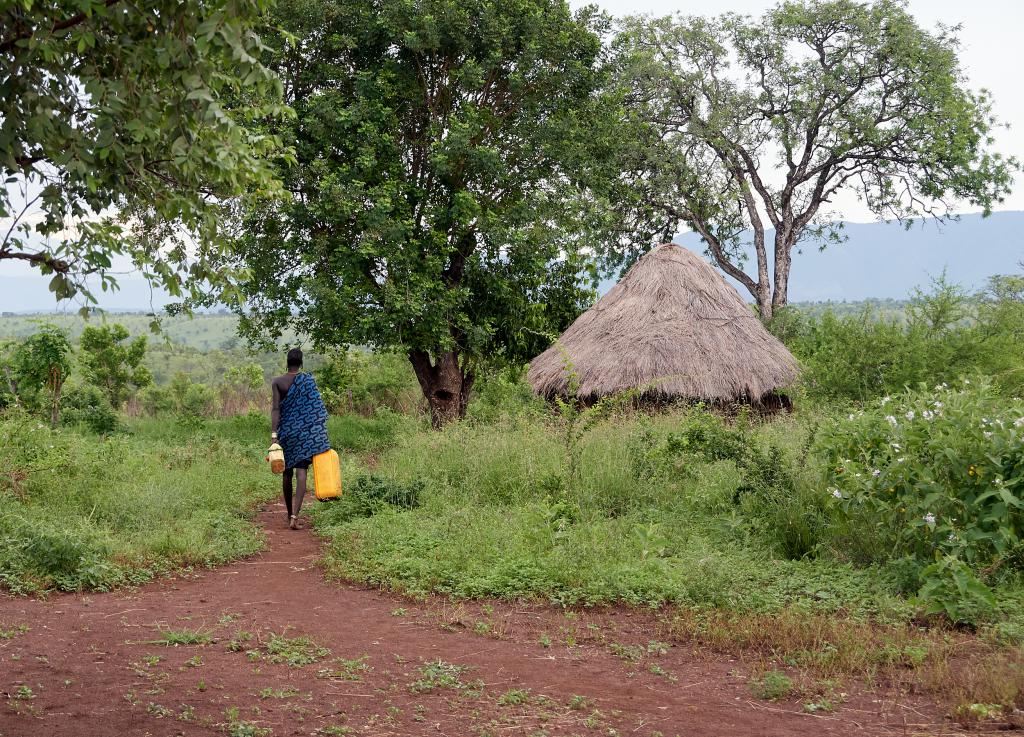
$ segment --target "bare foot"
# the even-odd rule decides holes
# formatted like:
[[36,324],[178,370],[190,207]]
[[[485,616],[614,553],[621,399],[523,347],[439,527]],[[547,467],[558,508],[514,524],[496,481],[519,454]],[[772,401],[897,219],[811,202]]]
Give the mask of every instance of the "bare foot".
[[299,529],[297,516],[292,515],[290,519],[289,525],[290,529],[295,530]]

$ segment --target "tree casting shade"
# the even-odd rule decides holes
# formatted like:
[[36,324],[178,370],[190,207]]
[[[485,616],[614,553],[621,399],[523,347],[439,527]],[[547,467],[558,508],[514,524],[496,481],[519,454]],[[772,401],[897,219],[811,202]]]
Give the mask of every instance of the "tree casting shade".
[[645,395],[711,401],[745,401],[759,404],[772,392],[792,384],[799,372],[799,365],[782,343],[769,333],[741,297],[709,263],[691,251],[674,244],[661,244],[638,260],[621,281],[575,321],[555,343],[531,362],[527,377],[535,392],[549,398],[567,393],[569,382],[566,354],[579,379],[578,397],[593,399],[623,391],[640,389]]

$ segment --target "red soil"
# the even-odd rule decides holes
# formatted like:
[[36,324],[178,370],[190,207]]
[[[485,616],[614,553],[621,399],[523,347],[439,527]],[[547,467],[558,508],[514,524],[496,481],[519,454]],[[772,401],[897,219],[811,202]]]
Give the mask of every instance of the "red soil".
[[[751,697],[748,665],[727,657],[694,650],[691,646],[648,646],[660,633],[656,615],[623,609],[568,611],[536,604],[419,602],[386,593],[325,581],[317,565],[319,542],[309,531],[285,531],[283,506],[277,505],[262,514],[268,545],[264,554],[235,564],[126,591],[93,595],[61,595],[42,600],[0,597],[0,631],[27,625],[28,631],[0,641],[0,736],[218,735],[497,735],[777,736],[942,734],[956,731],[934,709],[906,697],[851,691],[835,713],[804,714],[800,700],[765,702]],[[296,667],[272,662],[265,646],[273,632],[290,638],[306,636],[330,651],[315,662]],[[467,668],[458,675],[464,687],[423,689],[423,665],[439,660]],[[199,631],[211,637],[210,643],[169,647],[153,643],[167,631]],[[254,636],[233,650],[229,644],[239,630]]]

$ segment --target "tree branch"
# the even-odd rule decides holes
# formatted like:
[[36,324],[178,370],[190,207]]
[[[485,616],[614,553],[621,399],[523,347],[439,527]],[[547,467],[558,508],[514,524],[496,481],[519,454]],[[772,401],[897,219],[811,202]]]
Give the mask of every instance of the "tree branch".
[[[81,12],[64,20],[56,22],[48,31],[51,35],[70,28],[80,24],[91,17],[84,12]],[[38,29],[34,29],[31,31],[22,33],[15,36],[0,43],[0,53],[6,53],[20,41],[31,39],[36,33]],[[108,8],[120,2],[122,0],[105,0],[104,7]]]
[[0,251],[0,260],[5,260],[10,259],[27,261],[31,263],[47,266],[57,273],[66,274],[70,271],[70,263],[56,258],[45,253],[31,253],[9,252],[11,251]]

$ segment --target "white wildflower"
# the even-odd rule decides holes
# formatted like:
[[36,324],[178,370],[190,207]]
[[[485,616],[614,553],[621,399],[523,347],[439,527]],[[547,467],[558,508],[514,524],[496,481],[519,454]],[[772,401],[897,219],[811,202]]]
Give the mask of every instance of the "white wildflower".
[[897,452],[901,450],[901,445],[898,443],[891,443],[892,450],[897,451]]
[[891,397],[889,396],[885,396],[881,401],[881,406],[885,406],[890,400],[891,402]]
[[905,457],[900,457],[895,460],[899,463],[902,463],[906,461]]
[[898,425],[897,421],[895,417],[891,415],[885,417],[886,421],[894,428]]
[[831,493],[834,498],[841,499],[842,495],[841,491],[837,488],[832,488]]
[[983,431],[983,436],[987,439],[991,438],[993,435],[993,433],[988,431]]
[[929,410],[925,410],[922,412],[922,416],[926,421],[931,421],[935,416],[933,412]]
[[912,411],[908,411],[905,416],[909,420],[913,420],[915,417],[915,413]]
[[934,401],[936,402],[933,402],[933,407],[937,408],[935,409],[940,409],[944,406],[942,402],[938,401]]
[[855,419],[855,415],[851,413],[852,414],[848,415],[848,420],[852,421],[853,420]]
[[956,541],[956,537],[955,533],[950,532],[948,538],[947,538],[949,542],[954,542]]
[[873,477],[877,477],[880,475],[881,471],[877,469],[873,469],[875,470],[872,470],[872,475]]
[[926,523],[933,526],[936,522],[936,516],[932,513],[928,512],[923,518]]
[[1021,417],[1016,419],[1013,423],[1015,427],[1019,427],[1024,426],[1024,417]]

